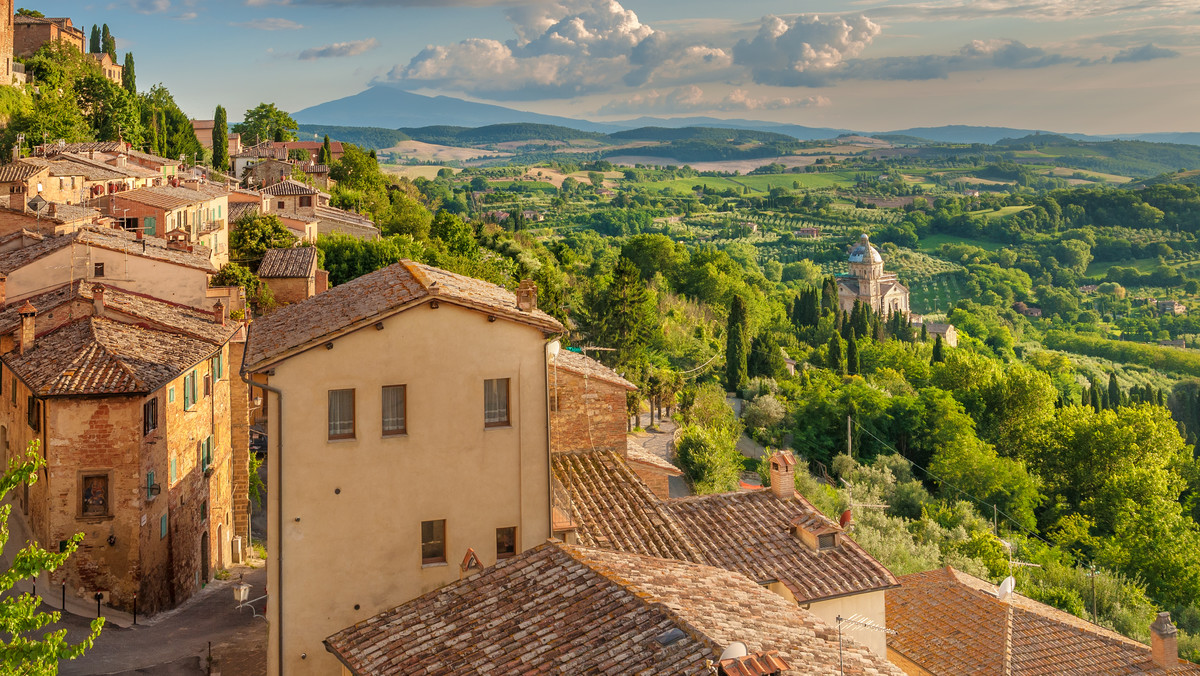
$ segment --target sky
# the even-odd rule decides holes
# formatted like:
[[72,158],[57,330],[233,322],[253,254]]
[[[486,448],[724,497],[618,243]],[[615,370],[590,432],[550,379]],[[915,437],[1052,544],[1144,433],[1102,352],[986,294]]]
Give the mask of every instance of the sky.
[[139,89],[161,81],[191,116],[209,118],[217,104],[226,106],[232,122],[263,100],[292,112],[379,85],[497,104],[528,111],[601,121],[641,117],[712,116],[875,131],[953,124],[1000,126],[1096,134],[1200,131],[1200,3],[1195,0],[114,0],[19,0],[17,4],[55,16],[69,16],[88,33],[92,24],[108,23],[121,51],[134,53]]

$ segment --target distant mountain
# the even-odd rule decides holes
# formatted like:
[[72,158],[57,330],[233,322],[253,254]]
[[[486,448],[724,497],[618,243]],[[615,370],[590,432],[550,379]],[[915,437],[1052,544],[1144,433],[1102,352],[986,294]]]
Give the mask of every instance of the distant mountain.
[[769,143],[795,143],[795,138],[789,135],[753,129],[742,129],[727,127],[696,127],[670,128],[658,126],[650,126],[612,133],[608,136],[615,141],[650,141],[665,142],[688,141],[730,141],[736,143],[756,142]]
[[612,132],[626,127],[601,124],[561,117],[525,112],[494,105],[470,102],[445,96],[429,97],[386,86],[376,85],[358,94],[304,109],[293,114],[293,118],[300,124],[379,127],[392,129],[425,127],[432,124],[463,127],[480,127],[504,123],[529,123],[564,126],[591,132]]
[[567,141],[583,139],[596,140],[608,140],[604,133],[582,131],[564,126],[528,123],[509,123],[492,125],[476,128],[442,125],[417,128],[403,128],[399,131],[416,140],[428,143],[447,145],[476,145],[528,141]]

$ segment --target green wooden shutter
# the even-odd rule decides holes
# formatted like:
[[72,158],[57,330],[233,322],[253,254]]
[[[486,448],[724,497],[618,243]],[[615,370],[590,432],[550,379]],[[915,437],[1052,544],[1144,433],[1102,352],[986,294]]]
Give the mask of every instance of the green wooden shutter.
[[147,236],[156,236],[156,217],[144,217],[144,234]]

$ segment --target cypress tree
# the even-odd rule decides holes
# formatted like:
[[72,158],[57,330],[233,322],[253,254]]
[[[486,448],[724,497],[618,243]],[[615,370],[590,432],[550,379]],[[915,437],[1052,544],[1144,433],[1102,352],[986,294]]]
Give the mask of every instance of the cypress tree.
[[828,360],[827,364],[830,369],[836,373],[843,375],[846,373],[846,366],[843,359],[842,350],[841,338],[836,334],[831,337],[828,348]]
[[821,296],[821,303],[822,315],[825,312],[836,312],[838,309],[836,283],[830,278],[825,278],[823,282]]
[[847,368],[847,372],[851,375],[857,375],[859,372],[859,358],[857,344],[856,340],[853,334],[852,334],[847,344],[846,356]]
[[101,49],[101,34],[99,26],[95,24],[92,25],[89,43],[89,53],[100,53]]
[[735,295],[732,302],[728,319],[726,333],[727,342],[726,347],[726,391],[737,391],[746,383],[748,370],[747,360],[748,354],[748,338],[747,334],[748,310],[745,300],[739,295]]
[[1102,405],[1098,386],[1094,383],[1089,389],[1090,397],[1090,404],[1094,412],[1098,413],[1101,409]]
[[101,52],[108,54],[115,64],[117,61],[116,40],[109,30],[107,24],[102,25],[102,35]]
[[333,162],[330,136],[325,135],[321,151],[318,159],[318,163],[324,165],[329,165]]
[[1080,406],[1087,406],[1091,403],[1089,389],[1086,385],[1081,388],[1081,395]]
[[125,54],[122,77],[122,86],[131,94],[137,94],[135,67],[133,55],[130,51]]
[[227,114],[223,106],[217,105],[214,116],[214,125],[212,133],[212,166],[219,171],[227,171],[229,163]]
[[925,343],[928,339],[928,331],[926,323],[922,323],[921,332],[921,341]]
[[1120,406],[1122,398],[1121,397],[1121,392],[1114,373],[1110,373],[1110,376],[1108,384],[1108,407],[1115,410]]
[[937,335],[933,346],[931,360],[931,364],[941,363],[945,362],[944,347],[941,336]]

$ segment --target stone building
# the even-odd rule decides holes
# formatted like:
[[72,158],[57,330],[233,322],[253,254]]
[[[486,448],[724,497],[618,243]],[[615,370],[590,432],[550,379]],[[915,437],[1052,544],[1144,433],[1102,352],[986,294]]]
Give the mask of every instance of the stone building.
[[270,313],[249,327],[243,374],[269,383],[253,390],[266,398],[269,469],[267,507],[270,517],[268,545],[268,673],[295,676],[336,672],[339,662],[323,649],[322,641],[333,632],[457,580],[469,552],[480,565],[489,565],[543,543],[550,536],[549,417],[547,378],[548,342],[564,330],[561,324],[536,307],[536,285],[523,282],[517,295],[494,285],[406,260]]
[[[31,56],[44,45],[50,42],[58,41],[68,44],[84,54],[86,37],[82,30],[74,26],[70,18],[35,17],[18,15],[13,18],[13,52],[16,56],[25,57]],[[7,2],[10,13],[14,3]]]
[[318,234],[341,233],[364,239],[378,239],[380,235],[379,230],[370,219],[359,214],[329,206],[330,195],[312,187],[291,179],[285,179],[262,190],[264,196],[269,196],[266,202],[267,212],[283,217],[301,220],[306,219],[318,221]]
[[114,83],[119,85],[123,85],[123,65],[113,61],[112,57],[106,52],[88,54],[97,64],[101,70],[105,78]]
[[288,304],[302,301],[328,289],[328,273],[318,268],[318,251],[316,247],[305,247],[301,246],[287,249],[271,249],[266,252],[259,266],[257,273],[270,290],[278,304]]
[[19,77],[14,77],[17,75],[14,60],[14,0],[0,0],[0,85],[8,85],[24,82],[24,76],[23,65]]
[[885,273],[884,268],[884,260],[878,250],[870,244],[868,235],[863,233],[859,242],[849,253],[849,274],[837,277],[839,307],[846,312],[852,311],[856,301],[885,316],[895,313],[908,314],[910,310],[909,298],[910,294],[909,289],[899,281],[895,273]]
[[231,420],[237,405],[231,399],[230,341],[241,325],[227,320],[222,307],[211,311],[173,304],[117,288],[77,281],[6,306],[0,314],[0,443],[6,460],[22,457],[31,441],[48,463],[36,483],[21,490],[17,502],[39,544],[53,550],[77,533],[84,534],[79,549],[54,576],[54,583],[65,582],[68,593],[90,600],[99,591],[109,606],[129,611],[136,601],[139,612],[152,613],[178,605],[200,589],[230,561],[234,503],[247,497],[234,495]]

